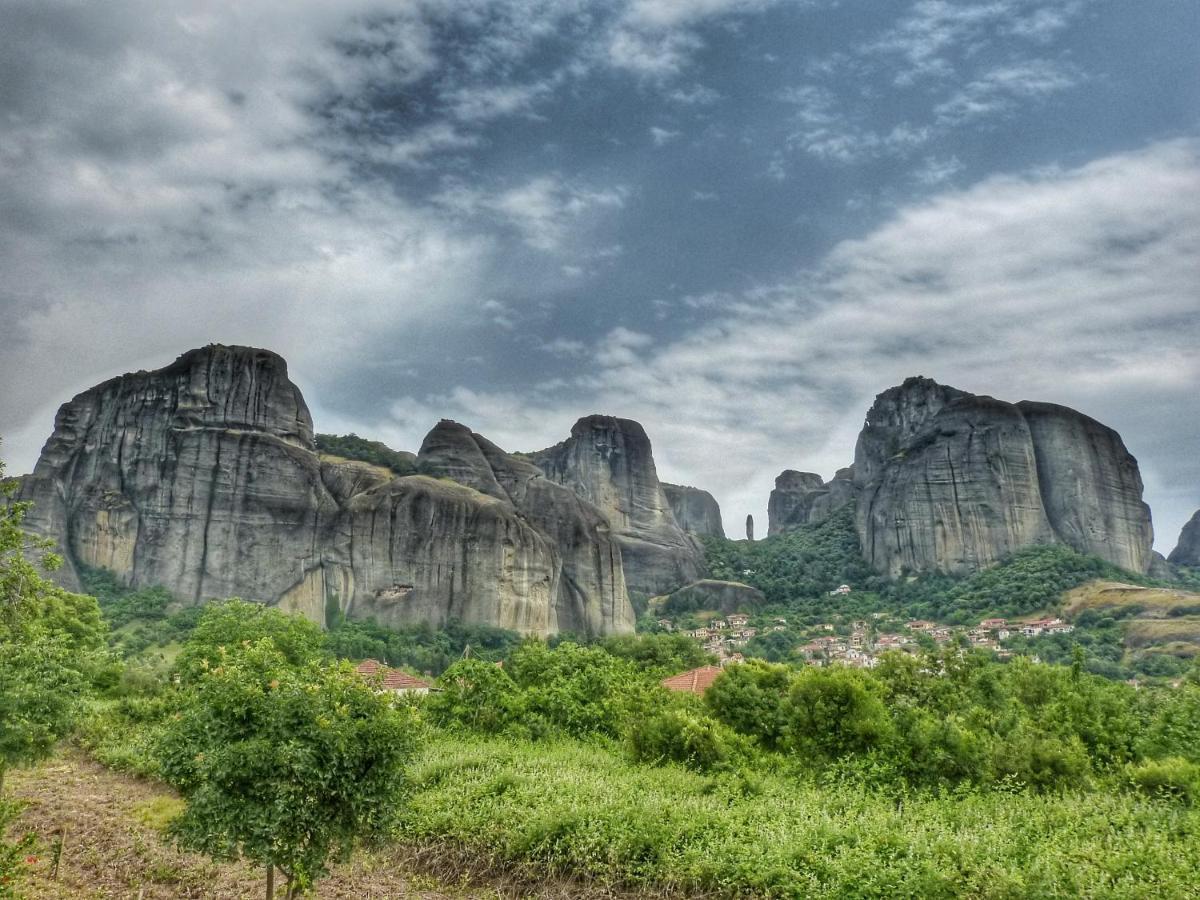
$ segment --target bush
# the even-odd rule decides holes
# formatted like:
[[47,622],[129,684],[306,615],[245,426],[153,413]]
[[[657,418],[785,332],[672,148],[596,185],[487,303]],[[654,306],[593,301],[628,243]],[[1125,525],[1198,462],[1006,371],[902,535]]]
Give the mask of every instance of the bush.
[[470,729],[486,733],[498,733],[519,719],[522,708],[521,698],[517,686],[503,669],[493,664],[467,658],[456,663],[444,672],[437,682],[439,689],[428,697],[425,707],[432,721],[445,727]]
[[767,749],[779,749],[783,744],[787,728],[785,705],[788,690],[793,677],[792,671],[784,666],[750,659],[743,664],[728,667],[706,691],[704,701],[715,717],[738,733],[756,739]]
[[890,739],[893,729],[887,710],[880,696],[881,692],[878,682],[859,671],[838,667],[808,668],[800,672],[794,680],[790,689],[785,713],[788,727],[788,746],[812,759],[829,761],[855,753],[864,753],[881,747]]
[[1178,800],[1190,806],[1200,795],[1200,765],[1179,757],[1169,757],[1162,759],[1145,761],[1137,765],[1130,766],[1127,771],[1130,782],[1140,791],[1152,797]]
[[631,724],[628,736],[631,755],[634,761],[655,764],[667,761],[676,762],[698,771],[709,771],[728,767],[742,752],[739,737],[725,726],[694,709],[674,708],[655,713]]

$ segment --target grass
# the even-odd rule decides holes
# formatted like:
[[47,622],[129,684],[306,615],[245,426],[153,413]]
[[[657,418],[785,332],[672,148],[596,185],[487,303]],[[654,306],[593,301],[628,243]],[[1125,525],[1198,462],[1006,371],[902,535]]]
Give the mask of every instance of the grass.
[[429,745],[412,769],[413,795],[407,824],[414,840],[448,840],[480,851],[498,864],[613,886],[647,885],[690,895],[794,897],[1193,897],[1200,878],[1200,813],[1120,792],[1053,795],[992,791],[985,792],[888,794],[845,783],[829,784],[779,775],[708,778],[679,769],[633,766],[609,751],[576,743],[518,744],[502,740],[441,740]]
[[1119,610],[1125,608],[1134,608],[1148,616],[1165,616],[1200,609],[1200,594],[1173,588],[1146,587],[1096,579],[1067,592],[1063,598],[1063,610],[1069,616],[1076,616],[1085,610]]

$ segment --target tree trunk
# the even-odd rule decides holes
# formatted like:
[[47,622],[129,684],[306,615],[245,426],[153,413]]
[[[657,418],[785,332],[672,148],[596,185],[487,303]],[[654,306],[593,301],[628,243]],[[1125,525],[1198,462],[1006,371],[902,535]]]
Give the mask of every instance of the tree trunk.
[[273,864],[268,864],[267,871],[266,900],[274,900],[275,874],[275,868]]

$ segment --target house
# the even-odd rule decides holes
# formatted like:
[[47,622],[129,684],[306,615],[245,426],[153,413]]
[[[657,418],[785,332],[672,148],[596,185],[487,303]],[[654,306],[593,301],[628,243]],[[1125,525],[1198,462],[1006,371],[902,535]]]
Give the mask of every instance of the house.
[[427,694],[432,686],[426,681],[398,670],[388,667],[374,659],[367,659],[357,665],[354,670],[364,678],[375,679],[381,689],[396,694]]
[[722,630],[729,627],[725,619],[717,619],[710,622],[709,625],[710,629],[715,629]]
[[775,624],[769,629],[773,632],[782,632],[787,630],[787,626],[782,624]]
[[936,627],[936,623],[924,620],[913,620],[906,623],[906,628],[913,631],[928,631]]
[[703,666],[662,680],[661,684],[669,690],[703,695],[721,673],[722,669],[717,666]]
[[835,630],[835,626],[831,623],[820,623],[817,627],[825,631],[831,632]]
[[1001,628],[1007,625],[1007,620],[1003,618],[991,618],[983,620],[978,627],[985,629],[993,630]]
[[828,593],[832,596],[850,594],[852,591],[850,585],[842,584]]
[[661,618],[657,620],[657,625],[667,631],[671,631],[675,628],[671,619]]
[[750,616],[745,614],[738,613],[729,615],[726,617],[729,627],[736,629],[742,628],[748,624]]

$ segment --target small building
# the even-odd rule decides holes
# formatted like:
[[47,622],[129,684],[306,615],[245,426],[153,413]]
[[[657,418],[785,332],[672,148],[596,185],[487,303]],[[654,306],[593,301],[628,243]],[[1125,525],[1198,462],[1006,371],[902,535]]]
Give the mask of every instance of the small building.
[[702,666],[662,680],[661,684],[669,690],[703,695],[722,672],[722,668],[717,666]]
[[367,659],[357,665],[354,670],[365,679],[378,679],[376,682],[382,690],[396,694],[414,694],[423,695],[429,693],[431,686],[428,682],[399,670],[391,668],[374,659]]
[[832,596],[850,594],[852,591],[850,585],[842,584],[828,593]]
[[750,619],[750,615],[739,613],[727,615],[726,620],[730,628],[741,628],[747,625]]

